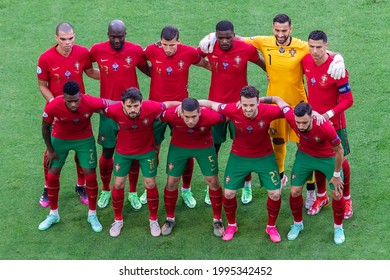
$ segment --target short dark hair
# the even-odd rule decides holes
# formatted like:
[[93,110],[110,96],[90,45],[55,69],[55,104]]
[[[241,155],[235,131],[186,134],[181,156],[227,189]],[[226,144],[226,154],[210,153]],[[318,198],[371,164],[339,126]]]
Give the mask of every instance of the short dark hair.
[[310,116],[312,115],[312,108],[310,104],[305,102],[302,102],[295,106],[294,111],[295,116],[300,117],[302,117],[306,115],[306,114]]
[[127,89],[122,93],[122,102],[124,102],[129,99],[133,102],[139,101],[141,102],[143,97],[139,89],[134,87],[131,87]]
[[313,40],[317,41],[322,40],[325,44],[327,41],[327,37],[326,33],[320,30],[315,30],[311,32],[308,37],[308,40]]
[[174,39],[178,40],[179,38],[179,31],[177,27],[170,25],[168,25],[163,28],[161,32],[160,38],[165,40],[170,41]]
[[63,87],[63,93],[68,95],[73,96],[79,93],[80,93],[80,87],[78,83],[72,80],[70,80],[65,83]]
[[195,110],[200,111],[200,106],[198,100],[197,100],[194,98],[186,98],[184,99],[183,100],[181,106],[182,107],[182,111],[187,111],[191,112]]
[[234,33],[234,28],[233,24],[229,21],[225,20],[218,22],[216,26],[216,31],[233,31]]
[[56,35],[60,34],[58,33],[61,32],[70,32],[74,31],[74,29],[72,25],[68,22],[61,22],[63,23],[59,23],[56,27]]
[[247,86],[243,87],[240,93],[240,97],[249,98],[257,97],[255,98],[259,99],[259,91],[256,87],[252,86]]
[[286,14],[279,14],[275,16],[273,20],[273,23],[277,22],[280,23],[284,23],[288,22],[289,26],[291,26],[291,21],[290,17]]

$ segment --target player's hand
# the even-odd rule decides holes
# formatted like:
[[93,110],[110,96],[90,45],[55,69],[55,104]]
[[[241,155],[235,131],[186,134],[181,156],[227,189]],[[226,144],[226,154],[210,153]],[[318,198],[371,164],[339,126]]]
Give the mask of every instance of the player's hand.
[[51,152],[48,151],[46,157],[46,165],[50,168],[54,159],[57,159],[55,160],[60,161],[59,157],[58,156],[55,151]]
[[181,104],[177,106],[175,110],[175,114],[176,113],[178,117],[182,117],[182,108]]
[[239,101],[237,101],[236,106],[237,109],[240,109],[241,107],[241,102]]
[[334,188],[335,188],[334,193],[335,191],[335,197],[338,198],[343,196],[343,193],[344,183],[341,177],[332,177],[332,178],[329,182],[329,184],[333,184]]
[[316,120],[316,125],[318,126],[325,122],[326,120],[326,118],[322,115],[315,111],[311,112],[313,113],[313,116]]
[[331,77],[337,80],[345,77],[345,66],[343,57],[340,55],[336,55],[333,60],[331,64],[329,66],[327,73],[330,74]]
[[200,41],[199,46],[202,51],[202,52],[207,53],[212,53],[213,51],[214,46],[216,42],[216,37],[215,32],[212,32],[207,35]]

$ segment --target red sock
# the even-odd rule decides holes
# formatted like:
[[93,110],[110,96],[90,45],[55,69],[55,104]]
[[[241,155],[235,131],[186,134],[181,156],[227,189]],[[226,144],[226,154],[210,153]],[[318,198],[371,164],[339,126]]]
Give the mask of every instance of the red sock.
[[227,199],[224,195],[222,199],[223,201],[223,207],[229,224],[235,224],[236,222],[236,215],[237,203],[236,196],[230,199]]
[[110,158],[108,159],[101,155],[99,160],[100,178],[101,176],[102,186],[102,190],[105,191],[110,191],[110,185],[113,168],[113,158]]
[[250,172],[246,177],[245,180],[246,181],[251,181],[252,177]]
[[326,177],[322,172],[316,171],[315,172],[315,178],[317,186],[317,192],[318,194],[322,194],[327,192],[326,187]]
[[348,160],[345,158],[342,165],[343,173],[344,177],[343,196],[346,197],[350,196],[350,166]]
[[157,216],[159,201],[159,197],[157,185],[155,185],[152,189],[148,188],[146,189],[147,193],[147,202],[150,214],[149,220],[157,220]]
[[138,160],[134,160],[132,163],[129,174],[128,173],[129,183],[129,192],[136,192],[137,183],[138,183],[140,167],[139,162]]
[[124,189],[121,189],[119,190],[115,188],[113,188],[112,193],[112,204],[114,212],[114,216],[115,220],[123,220],[122,212],[124,201]]
[[182,187],[185,189],[189,189],[191,185],[192,178],[194,165],[194,158],[189,158],[191,159],[188,159],[184,173],[182,175]]
[[93,173],[88,175],[86,174],[85,173],[86,187],[86,192],[88,197],[89,205],[89,210],[96,210],[97,199],[98,191],[98,185],[96,177],[96,173]]
[[178,196],[178,189],[177,189],[173,191],[168,191],[165,187],[164,190],[164,202],[166,210],[166,214],[167,218],[174,218],[175,216],[175,207],[177,202]]
[[267,225],[270,226],[275,226],[276,224],[276,220],[277,220],[281,205],[281,201],[280,197],[278,201],[275,201],[271,199],[268,197],[266,205],[267,206],[268,214],[268,220]]
[[209,195],[213,212],[213,218],[216,219],[221,219],[222,217],[222,188],[219,188],[219,189],[215,191],[216,190],[209,189]]
[[335,199],[332,199],[332,205],[334,220],[334,224],[337,225],[342,225],[344,218],[345,204],[345,200],[343,196],[342,196],[340,200],[336,201]]
[[301,222],[303,219],[303,199],[302,195],[301,195],[297,197],[293,197],[290,193],[290,208],[295,222]]
[[47,177],[48,171],[48,167],[46,162],[46,158],[48,151],[46,150],[45,149],[43,161],[44,175],[44,183],[46,187],[48,183],[47,184],[48,179]]
[[77,185],[80,186],[85,186],[86,184],[86,182],[83,170],[80,165],[79,162],[77,155],[78,154],[75,154],[74,159],[76,164],[77,176]]
[[48,197],[50,204],[50,208],[51,210],[55,210],[58,209],[58,199],[60,187],[60,174],[53,174],[49,172],[47,174],[47,189]]

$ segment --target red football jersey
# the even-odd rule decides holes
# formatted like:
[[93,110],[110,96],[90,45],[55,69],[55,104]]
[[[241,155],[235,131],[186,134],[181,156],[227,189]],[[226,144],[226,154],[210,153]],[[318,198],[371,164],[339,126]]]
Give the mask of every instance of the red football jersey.
[[149,99],[160,102],[169,101],[182,101],[183,99],[188,97],[188,87],[189,69],[192,64],[196,64],[200,62],[201,58],[197,50],[193,47],[182,44],[178,44],[176,53],[172,56],[167,56],[164,52],[163,48],[155,44],[152,44],[145,48],[144,53],[146,57],[151,63],[151,78]]
[[316,65],[311,55],[309,54],[303,58],[302,63],[307,80],[308,92],[308,102],[314,110],[321,114],[323,114],[330,110],[333,110],[335,114],[330,120],[334,125],[336,130],[338,130],[346,127],[346,120],[344,111],[351,107],[354,101],[348,78],[348,73],[346,70],[346,77],[339,80],[333,79],[327,72],[330,64],[333,60],[332,56],[328,56],[328,60],[323,64],[319,66]]
[[265,104],[258,104],[258,114],[252,119],[246,117],[243,113],[242,108],[237,108],[236,103],[230,103],[228,104],[221,104],[218,109],[218,111],[230,119],[234,125],[236,133],[233,140],[231,152],[239,156],[252,158],[257,157],[261,157],[269,155],[274,152],[268,132],[271,121],[283,117],[283,114],[280,109],[276,106]]
[[99,110],[103,110],[108,107],[108,102],[104,99],[99,98],[86,94],[81,95],[79,106],[76,112],[70,111],[66,106],[63,96],[59,96],[55,98],[49,103],[46,104],[42,118],[46,122],[52,123],[52,136],[56,138],[67,140],[80,140],[94,136],[93,135],[90,119],[93,113]]
[[212,70],[210,89],[208,99],[212,101],[223,103],[239,102],[240,92],[243,87],[248,85],[247,78],[247,67],[248,61],[255,62],[259,59],[259,55],[256,49],[251,45],[239,40],[234,40],[234,43],[232,47],[228,52],[221,49],[218,43],[215,44],[213,52],[208,54],[203,53],[198,47],[198,50],[202,56],[206,56],[210,62]]
[[79,84],[81,93],[85,94],[85,89],[83,81],[83,71],[84,71],[93,67],[90,58],[88,48],[74,44],[71,52],[68,57],[65,57],[56,50],[57,45],[52,47],[46,51],[39,57],[37,69],[37,78],[48,82],[48,86],[54,97],[63,95],[63,86],[67,81],[71,80],[75,81]]
[[109,106],[105,111],[106,116],[113,119],[119,125],[119,129],[117,137],[116,151],[121,154],[126,155],[135,155],[148,153],[155,148],[155,142],[153,130],[153,123],[156,119],[163,111],[166,107],[163,103],[147,100],[142,102],[140,114],[137,118],[133,119],[126,115],[123,110],[123,104],[119,103]]
[[213,144],[211,129],[212,126],[216,124],[225,122],[226,118],[222,115],[208,108],[200,107],[200,114],[198,123],[192,128],[189,128],[181,117],[179,117],[175,111],[177,106],[172,108],[167,109],[161,116],[161,120],[169,123],[172,127],[172,133],[171,144],[178,147],[187,148],[204,148],[212,146]]
[[90,53],[92,61],[98,64],[100,72],[100,97],[109,99],[111,100],[120,101],[122,94],[127,88],[132,87],[140,88],[139,87],[136,70],[136,66],[143,66],[147,63],[143,54],[143,50],[141,46],[130,42],[125,42],[123,49],[118,52],[111,47],[109,41],[98,43],[92,46]]

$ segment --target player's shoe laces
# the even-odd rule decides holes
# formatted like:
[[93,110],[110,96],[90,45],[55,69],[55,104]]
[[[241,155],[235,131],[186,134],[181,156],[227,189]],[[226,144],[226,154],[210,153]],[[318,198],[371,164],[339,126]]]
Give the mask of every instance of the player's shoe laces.
[[143,194],[139,197],[139,199],[142,205],[143,203],[143,205],[147,204],[147,191],[145,190]]
[[108,204],[110,200],[111,196],[111,191],[105,191],[103,189],[98,200],[97,204],[99,208],[105,208]]
[[274,226],[272,227],[267,227],[265,231],[270,237],[270,239],[271,241],[276,243],[281,242],[281,237],[276,227]]
[[40,200],[39,202],[41,206],[41,207],[45,208],[49,206],[50,203],[48,199],[47,188],[44,188],[44,190],[41,196],[40,195]]
[[191,208],[195,208],[196,204],[196,201],[190,189],[185,189],[187,190],[183,190],[181,195],[184,202],[187,207],[193,209]]
[[161,229],[161,234],[163,235],[167,235],[171,234],[172,231],[176,224],[175,220],[173,219],[167,218],[163,225]]
[[252,187],[250,185],[246,187],[243,187],[242,190],[241,201],[243,204],[247,204],[251,202],[252,200]]
[[352,217],[353,213],[352,200],[350,199],[346,200],[345,199],[345,204],[344,219],[350,219]]
[[345,239],[344,231],[343,228],[342,228],[339,227],[334,229],[334,242],[338,245],[344,243]]
[[281,180],[281,189],[286,186],[288,181],[288,177],[284,174],[282,179]]
[[304,228],[303,224],[296,224],[294,223],[291,227],[291,228],[287,236],[288,240],[294,240],[298,237],[300,233]]
[[305,207],[306,209],[310,209],[316,200],[316,194],[315,190],[309,190],[308,189],[306,198],[305,203]]
[[211,201],[209,195],[209,186],[207,186],[206,189],[205,193],[206,192],[204,201],[207,205],[211,205]]
[[79,195],[80,199],[80,200],[83,204],[88,205],[89,201],[88,203],[88,197],[87,195],[85,186],[79,186],[76,184],[75,188],[75,192]]
[[232,226],[228,225],[228,227],[226,229],[222,238],[222,240],[227,241],[229,241],[233,239],[234,235],[238,230],[238,227],[236,226]]
[[111,237],[116,237],[120,235],[122,227],[123,227],[123,220],[118,221],[116,220],[111,226],[111,228],[109,232]]
[[38,229],[41,230],[46,230],[51,227],[54,223],[58,223],[60,221],[60,217],[58,214],[58,216],[50,214],[49,214],[44,221],[40,223]]
[[157,237],[160,236],[161,232],[161,229],[159,225],[157,220],[150,220],[150,232],[153,237]]
[[89,215],[87,219],[87,220],[91,225],[91,229],[92,227],[93,231],[97,232],[101,232],[103,228],[97,217],[97,215]]
[[308,210],[307,214],[310,215],[314,215],[318,214],[323,207],[325,207],[329,205],[329,199],[327,194],[326,193],[323,197],[319,197],[317,196],[316,200],[313,204],[311,208]]
[[222,237],[225,231],[224,227],[221,220],[217,220],[213,222],[213,231],[215,236],[218,237]]
[[137,193],[135,192],[130,192],[128,195],[128,199],[131,205],[131,206],[134,210],[138,210],[141,209],[142,205],[139,198],[138,197]]

